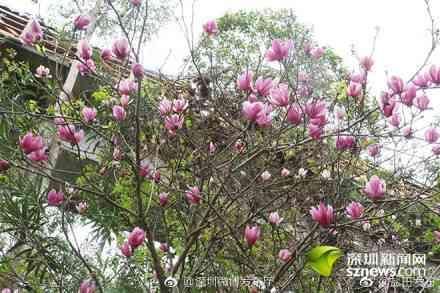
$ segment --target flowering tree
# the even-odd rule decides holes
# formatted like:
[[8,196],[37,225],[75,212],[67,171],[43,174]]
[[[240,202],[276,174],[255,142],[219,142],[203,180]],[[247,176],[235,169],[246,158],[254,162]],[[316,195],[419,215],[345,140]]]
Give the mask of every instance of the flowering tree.
[[[356,243],[365,241],[364,249],[380,246],[390,247],[397,242],[406,251],[412,248],[401,243],[415,234],[406,224],[414,220],[405,213],[426,213],[424,236],[411,242],[424,242],[435,255],[440,249],[434,242],[440,240],[436,182],[440,132],[434,123],[421,124],[425,112],[431,110],[429,94],[440,85],[440,67],[429,63],[429,58],[439,41],[434,21],[431,29],[433,41],[425,62],[406,80],[392,75],[384,84],[384,91],[378,98],[369,91],[368,76],[374,73],[374,58],[368,54],[359,58],[359,67],[349,74],[331,50],[313,42],[309,32],[290,18],[287,11],[274,16],[281,21],[273,26],[267,14],[232,15],[204,24],[202,40],[196,49],[190,45],[192,69],[196,82],[195,87],[147,78],[139,57],[147,26],[130,32],[124,28],[133,24],[119,21],[121,36],[96,55],[86,38],[78,40],[76,66],[80,74],[93,78],[97,90],[77,96],[66,90],[60,77],[41,65],[35,69],[14,60],[14,53],[8,49],[3,56],[0,100],[1,126],[0,168],[2,175],[0,225],[4,246],[1,265],[5,287],[22,288],[38,292],[129,292],[186,290],[197,285],[186,282],[202,277],[240,277],[251,281],[239,288],[254,291],[295,289],[301,292],[342,290],[351,287],[342,270],[332,268],[342,253],[358,249]],[[36,46],[45,36],[38,22],[31,20],[20,36],[24,46]],[[82,230],[78,227],[92,226],[96,250],[80,246],[77,239]],[[255,42],[252,46],[228,53],[229,46],[248,32]],[[430,148],[429,153],[405,154],[409,140],[420,141],[420,149]],[[116,75],[103,70],[112,61],[122,65]],[[131,0],[132,9],[148,10],[148,2]],[[59,148],[67,152],[72,163],[59,164]],[[85,17],[75,19],[76,29],[86,29]],[[117,251],[102,252],[106,244],[117,244]],[[39,94],[30,99],[29,87]],[[414,170],[423,170],[423,176],[414,176]],[[218,285],[229,293],[227,285]],[[112,6],[117,19],[118,9]],[[403,157],[408,163],[398,162]]]

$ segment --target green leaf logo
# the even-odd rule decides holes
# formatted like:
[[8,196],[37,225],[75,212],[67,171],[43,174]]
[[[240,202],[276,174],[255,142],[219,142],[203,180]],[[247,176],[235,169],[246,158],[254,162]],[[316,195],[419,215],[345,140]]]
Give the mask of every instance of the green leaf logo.
[[322,276],[329,277],[332,273],[333,266],[337,259],[339,259],[343,254],[339,248],[331,246],[317,246],[307,253],[307,264],[311,266],[313,270],[314,270]]

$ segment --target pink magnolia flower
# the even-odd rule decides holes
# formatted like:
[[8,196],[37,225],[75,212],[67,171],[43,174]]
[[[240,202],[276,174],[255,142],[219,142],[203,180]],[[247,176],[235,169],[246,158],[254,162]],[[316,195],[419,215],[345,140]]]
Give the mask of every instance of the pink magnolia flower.
[[24,153],[27,154],[42,149],[44,146],[43,139],[42,137],[38,135],[33,136],[35,135],[31,132],[28,132],[26,135],[19,139],[20,146]]
[[146,178],[151,178],[152,176],[153,170],[153,166],[151,166],[151,164],[147,162],[142,162],[140,167],[139,170],[139,176]]
[[121,81],[120,82],[118,86],[118,91],[120,95],[124,95],[129,96],[134,93],[137,89],[137,83],[134,81],[130,79],[125,79]]
[[280,260],[284,262],[288,262],[292,257],[292,253],[287,249],[282,249],[281,251],[280,249],[278,256]]
[[82,282],[79,289],[79,293],[95,293],[96,289],[95,282],[91,280],[86,280]]
[[388,121],[392,126],[397,128],[398,127],[399,127],[401,120],[399,113],[395,112],[394,112],[388,120]]
[[263,96],[265,97],[269,95],[273,85],[273,83],[272,79],[268,78],[267,79],[263,79],[263,77],[260,77],[256,80],[255,84],[255,88],[259,95]]
[[165,253],[169,251],[169,245],[166,243],[160,243],[159,248],[161,251]]
[[103,50],[102,48],[101,55],[100,53],[101,59],[105,62],[111,60],[113,55],[111,50],[108,48],[104,48]]
[[347,92],[347,95],[351,97],[358,97],[361,93],[362,89],[362,85],[356,82],[351,81],[349,84],[349,85],[346,92]]
[[374,64],[374,61],[371,56],[365,56],[360,59],[360,64],[362,68],[366,71],[370,71]]
[[173,111],[177,113],[181,113],[185,111],[188,107],[188,102],[187,100],[183,98],[180,98],[173,101]]
[[233,147],[234,149],[237,153],[241,153],[245,151],[246,147],[245,143],[241,140],[239,139],[234,143]]
[[68,142],[72,144],[79,144],[82,140],[84,137],[84,131],[82,130],[76,131],[75,125],[69,124],[68,125],[58,126],[58,135],[61,140]]
[[440,66],[432,65],[429,70],[430,78],[431,82],[437,85],[440,85]]
[[46,161],[48,160],[48,156],[46,151],[47,149],[45,148],[43,148],[32,152],[28,154],[27,153],[27,158],[32,161],[37,162],[41,162]]
[[327,106],[325,102],[323,101],[316,101],[314,102],[310,102],[306,104],[305,108],[305,112],[309,118],[311,124],[317,125],[319,126],[323,126],[326,124],[327,120],[326,116],[327,114]]
[[315,47],[310,50],[310,54],[314,59],[318,59],[322,57],[324,55],[325,51],[326,50],[322,47]]
[[385,181],[380,179],[378,176],[374,175],[370,179],[366,184],[364,191],[372,200],[375,200],[383,198],[385,194],[386,190],[386,185]]
[[351,73],[350,78],[350,82],[352,82],[356,83],[361,84],[361,85],[366,83],[366,77],[367,79],[366,73],[362,71],[363,72],[355,72]]
[[[272,121],[272,115],[271,117],[272,108],[271,106],[267,104],[263,104],[261,111],[258,112],[256,118],[255,122],[256,122],[258,126],[263,127],[268,127],[271,125]],[[256,102],[252,104],[260,103],[261,102]],[[251,108],[251,112],[252,114],[252,110]]]
[[218,26],[216,21],[214,20],[208,20],[203,26],[203,28],[204,32],[208,34],[208,36],[213,36],[217,34],[218,32]]
[[8,288],[3,288],[1,292],[2,293],[13,293],[12,289]]
[[280,217],[278,213],[279,212],[273,212],[269,214],[269,218],[268,219],[270,224],[277,226],[283,221],[283,218]]
[[124,154],[121,148],[119,147],[115,147],[113,153],[113,160],[118,161],[122,160],[124,156]]
[[353,220],[356,219],[360,218],[362,216],[364,209],[364,208],[361,203],[355,202],[351,202],[346,208],[346,212],[348,217]]
[[202,197],[199,188],[196,186],[192,187],[188,187],[190,188],[185,192],[186,199],[190,202],[188,203],[192,204],[196,205],[200,203]]
[[136,226],[128,236],[128,242],[130,246],[134,249],[142,245],[145,239],[145,234],[144,230]]
[[380,144],[372,144],[368,146],[367,151],[368,149],[368,153],[371,157],[375,157],[379,155],[380,154],[381,146]]
[[439,156],[440,154],[440,144],[436,144],[432,146],[432,150],[431,148],[433,154],[437,156]]
[[425,131],[424,136],[426,141],[431,144],[436,142],[440,137],[440,134],[437,128],[431,127]]
[[251,71],[247,71],[243,73],[239,76],[237,80],[237,85],[240,90],[247,91],[252,91],[253,86],[252,84],[253,76],[253,72]]
[[257,96],[254,94],[250,94],[247,99],[248,101],[254,103],[252,102],[257,102],[258,100]]
[[58,206],[62,204],[64,200],[64,193],[61,191],[58,192],[54,189],[53,189],[49,191],[47,197],[48,204],[51,206]]
[[351,136],[338,136],[336,139],[336,149],[339,150],[348,150],[353,149],[356,143],[355,137]]
[[121,254],[128,258],[129,256],[130,258],[133,254],[133,249],[128,242],[129,241],[125,241],[120,247]]
[[345,119],[347,115],[346,112],[345,108],[341,106],[336,105],[334,108],[334,114],[336,119],[340,121],[341,120]]
[[302,117],[302,112],[300,107],[296,105],[292,104],[289,108],[287,112],[287,121],[292,124],[294,125],[298,125],[301,123]]
[[210,142],[208,147],[209,153],[210,155],[211,153],[211,155],[215,153],[217,148],[216,149],[216,145],[212,142]]
[[416,97],[414,101],[414,105],[421,111],[427,110],[429,106],[430,100],[425,94],[421,94],[421,95]]
[[77,67],[80,74],[83,76],[96,72],[96,66],[93,60],[91,59],[85,60],[87,61],[81,60],[78,64],[77,62]]
[[290,49],[293,47],[293,42],[290,40],[284,41],[278,40],[280,39],[276,39],[272,41],[272,43],[271,48],[268,49],[265,55],[265,56],[268,61],[280,61],[288,57]]
[[165,120],[165,127],[168,131],[170,135],[175,135],[177,130],[182,128],[183,126],[184,119],[183,116],[179,116],[178,114],[173,114],[171,115],[166,117]]
[[112,110],[113,117],[118,121],[122,121],[126,119],[126,113],[125,109],[121,106],[117,105],[115,105]]
[[269,101],[272,105],[282,107],[286,107],[289,103],[289,97],[290,93],[289,92],[288,86],[287,84],[281,83],[276,87],[272,88],[270,92],[270,96]]
[[414,78],[412,82],[417,86],[421,88],[425,88],[429,86],[431,81],[431,77],[429,73],[430,72],[421,72]]
[[282,177],[286,177],[290,175],[290,171],[286,168],[283,168],[281,171],[281,175]]
[[328,205],[325,205],[322,201],[317,207],[313,207],[310,209],[310,213],[313,220],[320,224],[323,227],[327,227],[333,222],[334,218],[333,210],[332,206]]
[[173,102],[172,102],[166,98],[163,98],[159,103],[159,104],[158,108],[161,115],[164,116],[168,115],[169,114],[173,111]]
[[125,108],[127,107],[130,102],[130,96],[124,95],[123,94],[120,98],[120,105]]
[[29,19],[29,21],[20,35],[20,39],[23,44],[28,45],[32,45],[36,43],[42,39],[43,37],[43,32],[39,23],[36,19]]
[[263,181],[267,181],[267,180],[271,179],[272,175],[269,173],[271,172],[265,171],[261,174],[260,178],[261,177]]
[[153,175],[152,178],[154,182],[158,184],[159,183],[160,183],[161,178],[161,174],[159,170],[156,170]]
[[249,246],[252,246],[260,239],[261,235],[261,230],[259,226],[251,226],[247,225],[245,229],[244,236],[245,239]]
[[10,167],[10,165],[8,161],[1,159],[0,160],[0,172],[2,172],[7,171]]
[[408,127],[403,128],[402,130],[402,134],[406,139],[407,137],[407,139],[412,137],[413,133],[413,132],[412,128],[408,126]]
[[435,238],[436,241],[439,242],[440,242],[440,231],[434,231],[433,234]]
[[387,83],[393,94],[399,94],[403,91],[404,87],[404,83],[402,79],[399,77],[395,76],[391,76]]
[[84,107],[81,112],[83,119],[85,123],[90,123],[96,120],[97,111],[95,108],[89,107]]
[[139,63],[134,63],[131,69],[133,74],[135,78],[140,79],[142,79],[144,75],[144,67]]
[[127,39],[126,38],[122,38],[114,41],[112,45],[112,52],[115,57],[121,60],[123,60],[127,58],[129,56],[130,52],[129,44]]
[[86,60],[91,59],[92,55],[92,49],[86,39],[83,39],[79,41],[77,45],[77,50],[78,54],[81,59]]
[[131,4],[136,7],[140,6],[142,4],[142,0],[130,0]]
[[160,206],[165,206],[167,205],[169,201],[169,197],[168,193],[163,192],[159,194],[159,202]]
[[321,126],[313,124],[309,124],[308,127],[308,133],[311,138],[315,140],[319,140],[320,139],[322,134],[323,134],[323,128]]
[[264,104],[261,102],[254,102],[245,101],[242,105],[242,112],[245,118],[250,121],[255,122],[258,118],[261,112],[265,111],[264,110]]
[[83,214],[87,211],[88,207],[88,206],[87,202],[80,202],[76,207],[77,210],[79,214]]
[[379,101],[380,107],[385,117],[390,117],[397,108],[397,104],[395,100],[391,95],[390,93],[386,92],[382,92]]
[[39,65],[36,70],[35,76],[39,78],[51,78],[50,71],[50,69],[42,65]]
[[416,97],[417,93],[417,87],[412,84],[408,84],[410,85],[407,85],[401,95],[401,99],[402,103],[408,106],[412,106],[414,98]]
[[88,28],[86,27],[90,24],[91,20],[89,16],[85,15],[78,15],[74,20],[74,25],[75,29],[80,30],[84,30]]

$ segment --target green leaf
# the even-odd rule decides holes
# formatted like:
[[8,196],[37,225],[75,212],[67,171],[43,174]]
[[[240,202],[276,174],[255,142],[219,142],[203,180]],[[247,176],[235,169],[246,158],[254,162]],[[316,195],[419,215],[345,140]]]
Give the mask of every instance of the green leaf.
[[337,259],[339,259],[343,254],[339,248],[331,246],[317,246],[307,253],[307,264],[311,266],[313,270],[314,270],[322,276],[329,277],[332,273],[333,266]]

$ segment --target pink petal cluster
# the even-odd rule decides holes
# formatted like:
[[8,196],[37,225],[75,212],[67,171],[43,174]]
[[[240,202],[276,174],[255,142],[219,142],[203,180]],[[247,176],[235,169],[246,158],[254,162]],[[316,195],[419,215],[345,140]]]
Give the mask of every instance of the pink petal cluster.
[[196,186],[192,187],[188,187],[190,188],[185,192],[185,196],[189,203],[195,205],[199,204],[202,198],[201,193],[198,187]]
[[396,101],[392,95],[390,93],[386,92],[382,92],[380,97],[379,104],[382,111],[385,117],[391,117],[396,110],[397,110],[397,105]]
[[83,60],[78,63],[77,62],[77,67],[80,74],[83,76],[96,72],[96,66],[93,60],[91,59],[86,59],[88,60]]
[[273,212],[269,214],[269,218],[268,219],[270,224],[277,226],[283,221],[283,217],[282,219],[279,214],[277,213],[279,212]]
[[115,57],[122,61],[128,57],[130,53],[130,50],[128,41],[126,38],[122,38],[114,41],[112,45],[112,52]]
[[244,236],[244,237],[246,241],[249,246],[252,246],[260,239],[261,235],[261,230],[259,226],[251,226],[247,225],[245,229]]
[[372,144],[367,147],[368,154],[372,157],[375,157],[379,155],[380,154],[381,146],[382,145],[375,143],[377,144]]
[[168,131],[168,133],[172,136],[176,135],[177,130],[181,129],[183,126],[184,121],[184,117],[180,115],[176,114],[172,114],[172,115],[166,117],[165,120],[165,124],[164,122],[165,127]]
[[293,104],[291,104],[287,112],[287,117],[286,117],[288,122],[294,125],[298,125],[301,123],[302,119],[302,112],[301,108],[297,105]]
[[105,62],[110,61],[112,59],[113,55],[111,49],[107,48],[105,48],[101,50],[101,55],[100,53],[101,59]]
[[354,148],[356,144],[356,140],[354,136],[338,136],[336,139],[336,149],[339,150],[350,150]]
[[400,96],[401,96],[401,102],[409,107],[413,105],[413,101],[417,94],[417,88],[416,86],[412,84],[408,84],[403,91]]
[[170,135],[174,136],[176,134],[177,130],[183,128],[184,118],[184,113],[189,105],[187,100],[183,98],[179,98],[172,101],[168,100],[167,98],[163,98],[159,103],[158,109],[162,117],[164,117],[164,123],[165,127]]
[[77,131],[75,126],[72,124],[67,124],[69,125],[58,126],[58,135],[61,140],[68,142],[74,145],[79,144],[82,140],[84,137],[84,131],[82,130]]
[[27,155],[28,159],[37,162],[45,161],[49,158],[48,157],[46,153],[46,147],[44,146],[43,139],[42,137],[38,135],[33,136],[35,135],[31,132],[29,132],[19,140],[20,146],[23,152]]
[[350,82],[347,89],[347,95],[351,97],[357,97],[361,94],[362,90],[362,85],[359,83],[352,81],[350,81]]
[[323,227],[327,227],[331,224],[333,223],[334,219],[333,207],[329,205],[325,205],[322,201],[317,207],[312,207],[310,211],[311,216],[313,220],[320,224]]
[[374,61],[371,56],[365,56],[361,58],[359,64],[360,62],[361,67],[366,71],[370,71],[374,64]]
[[253,72],[251,71],[246,71],[239,76],[237,80],[237,86],[240,90],[245,91],[252,91],[253,89]]
[[33,45],[43,39],[43,32],[39,23],[36,19],[29,19],[29,21],[20,35],[20,39],[23,44],[28,45]]
[[84,107],[81,112],[82,117],[85,123],[90,123],[94,121],[95,121],[97,115],[97,111],[95,108],[89,107]]
[[271,125],[272,121],[271,113],[273,108],[269,105],[261,102],[255,102],[245,101],[242,105],[242,112],[244,117],[248,120],[257,124],[258,126],[263,127],[267,127]]
[[86,280],[82,282],[79,289],[79,293],[95,293],[96,289],[96,286],[94,281],[90,280]]
[[142,64],[138,63],[134,63],[131,69],[134,77],[138,79],[142,79],[144,75],[144,68]]
[[8,161],[1,159],[0,160],[0,172],[4,172],[8,170],[10,167],[10,163]]
[[257,93],[261,96],[266,97],[270,94],[273,84],[273,83],[272,79],[269,78],[265,79],[262,77],[260,77],[256,80],[255,85],[255,89]]
[[116,105],[112,107],[112,112],[114,119],[120,122],[126,119],[126,115],[127,115],[125,110],[122,106],[118,105]]
[[208,20],[203,26],[203,31],[209,36],[213,36],[217,34],[218,32],[218,26],[216,21],[214,20]]
[[50,71],[50,69],[42,65],[39,65],[36,70],[35,76],[39,78],[51,78]]
[[395,76],[391,76],[388,81],[388,86],[392,93],[393,94],[401,94],[404,88],[404,83],[402,79],[402,78]]
[[78,15],[74,20],[74,25],[75,29],[79,30],[83,30],[87,29],[87,28],[91,21],[90,17],[86,15]]
[[54,189],[53,189],[49,191],[47,197],[47,201],[50,206],[58,206],[62,204],[64,200],[64,193],[61,191],[58,192]]
[[364,207],[360,203],[356,202],[351,202],[346,208],[346,212],[348,217],[353,220],[362,217],[363,211],[364,211]]
[[169,197],[168,193],[163,192],[159,194],[159,203],[161,206],[165,206],[167,205],[169,201]]
[[120,82],[118,86],[118,91],[121,96],[129,96],[134,93],[137,89],[137,83],[131,79],[128,78],[121,81]]
[[145,239],[145,234],[144,230],[138,227],[135,227],[130,233],[127,238],[128,243],[131,247],[131,248],[135,249],[143,244],[143,243]]
[[272,41],[272,43],[271,48],[268,49],[265,55],[266,59],[269,61],[281,61],[287,58],[289,54],[290,49],[293,48],[293,42],[290,40],[284,41],[277,39],[276,39]]
[[287,84],[282,83],[275,87],[270,90],[270,96],[268,100],[272,105],[280,107],[285,107],[289,105],[289,99],[290,95],[289,91],[288,86]]
[[321,47],[317,47],[319,46],[315,47],[314,46],[311,50],[310,48],[310,54],[314,59],[318,59],[322,57],[323,56],[325,52],[325,48]]
[[365,188],[364,189],[364,193],[373,200],[375,200],[383,198],[385,194],[386,190],[386,184],[384,180],[381,180],[378,176],[374,175],[370,179],[366,184]]
[[292,257],[292,253],[287,249],[283,249],[279,251],[278,256],[279,259],[284,262],[288,262]]
[[437,128],[431,127],[425,131],[424,136],[426,141],[431,144],[437,142],[437,141],[440,137],[440,134]]

